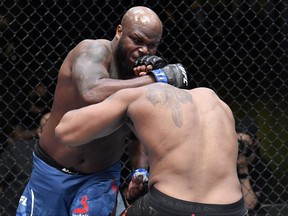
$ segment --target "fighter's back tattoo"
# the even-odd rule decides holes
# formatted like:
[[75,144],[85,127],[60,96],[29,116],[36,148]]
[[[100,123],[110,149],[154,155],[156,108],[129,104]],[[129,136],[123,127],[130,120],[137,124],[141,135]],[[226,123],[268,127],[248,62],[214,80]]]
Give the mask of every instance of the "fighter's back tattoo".
[[181,127],[183,124],[183,117],[181,108],[181,104],[192,103],[192,96],[188,91],[172,88],[168,86],[160,85],[162,86],[149,86],[148,90],[146,94],[146,98],[150,101],[152,105],[156,107],[158,104],[163,105],[168,104],[168,106],[172,114],[172,117],[174,122],[177,127]]

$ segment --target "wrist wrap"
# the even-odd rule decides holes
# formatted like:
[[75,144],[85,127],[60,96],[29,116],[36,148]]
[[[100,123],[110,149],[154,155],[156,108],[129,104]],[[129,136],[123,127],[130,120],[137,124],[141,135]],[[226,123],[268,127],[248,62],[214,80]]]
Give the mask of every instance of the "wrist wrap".
[[158,82],[168,83],[168,79],[166,75],[162,69],[158,69],[150,71],[153,73],[156,80]]
[[130,177],[132,180],[133,176],[135,178],[140,175],[144,176],[143,177],[142,183],[143,181],[143,183],[148,181],[149,177],[149,174],[147,170],[143,168],[139,168],[131,172]]

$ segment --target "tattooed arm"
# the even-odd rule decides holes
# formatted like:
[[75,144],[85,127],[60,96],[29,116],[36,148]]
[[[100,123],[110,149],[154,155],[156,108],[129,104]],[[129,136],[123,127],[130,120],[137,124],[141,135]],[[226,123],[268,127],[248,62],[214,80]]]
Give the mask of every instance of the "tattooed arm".
[[[119,90],[125,88],[132,88],[142,86],[151,83],[156,82],[152,76],[145,76],[134,78],[135,79],[120,80],[117,74],[119,69],[116,69],[115,62],[113,64],[111,45],[109,41],[103,40],[84,40],[75,48],[73,52],[68,55],[72,55],[72,78],[77,86],[79,94],[83,100],[88,104],[92,104],[97,103],[102,101],[109,96]],[[129,71],[121,71],[121,73],[129,73]]]

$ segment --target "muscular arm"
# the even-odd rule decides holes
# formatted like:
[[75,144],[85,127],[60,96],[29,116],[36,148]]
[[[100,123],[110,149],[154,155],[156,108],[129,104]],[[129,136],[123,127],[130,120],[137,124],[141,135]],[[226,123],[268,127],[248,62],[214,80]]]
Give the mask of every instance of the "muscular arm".
[[85,40],[78,45],[75,50],[73,54],[72,77],[78,89],[79,94],[82,98],[87,104],[92,104],[97,103],[102,101],[117,91],[124,88],[132,88],[141,86],[149,84],[155,82],[155,79],[151,76],[144,76],[126,80],[115,79],[111,79],[108,71],[109,71],[111,64],[112,59],[111,51],[109,47],[107,42],[89,40]]
[[148,170],[148,161],[147,156],[142,146],[137,138],[134,134],[132,134],[127,138],[128,150],[128,154],[130,159],[130,163],[132,168],[132,170],[134,170],[138,168],[144,168]]
[[250,182],[249,178],[243,178],[245,179],[240,179],[242,192],[244,199],[246,205],[248,209],[253,210],[255,207],[257,203],[257,199],[256,195],[253,190]]
[[97,104],[91,105],[78,109],[67,112],[63,117],[60,122],[57,126],[55,130],[55,135],[58,142],[65,145],[74,146],[78,146],[89,142],[97,138],[103,137],[113,132],[126,122],[126,111],[128,106],[129,94],[130,92],[133,93],[131,90],[127,90],[123,93],[116,93],[102,102]]
[[[240,179],[242,193],[244,198],[245,203],[248,209],[253,210],[256,206],[258,202],[257,197],[251,185],[250,179],[248,177]],[[247,160],[244,155],[240,154],[238,157],[238,173],[241,174],[248,175],[249,173],[248,167]]]

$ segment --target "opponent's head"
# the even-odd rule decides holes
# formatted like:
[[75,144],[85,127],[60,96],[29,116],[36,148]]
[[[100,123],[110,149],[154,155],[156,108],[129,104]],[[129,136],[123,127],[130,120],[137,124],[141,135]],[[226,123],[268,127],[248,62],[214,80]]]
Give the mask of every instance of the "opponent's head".
[[[154,55],[156,52],[162,36],[163,27],[161,21],[155,12],[150,9],[146,7],[141,6],[137,6],[130,9],[125,13],[122,19],[121,24],[117,26],[116,34],[115,39],[117,42],[115,49],[115,55],[118,66],[122,69],[120,72],[126,73],[132,69],[134,63],[137,58],[143,55]],[[122,73],[122,75],[128,78],[134,75],[132,72],[128,76]]]

